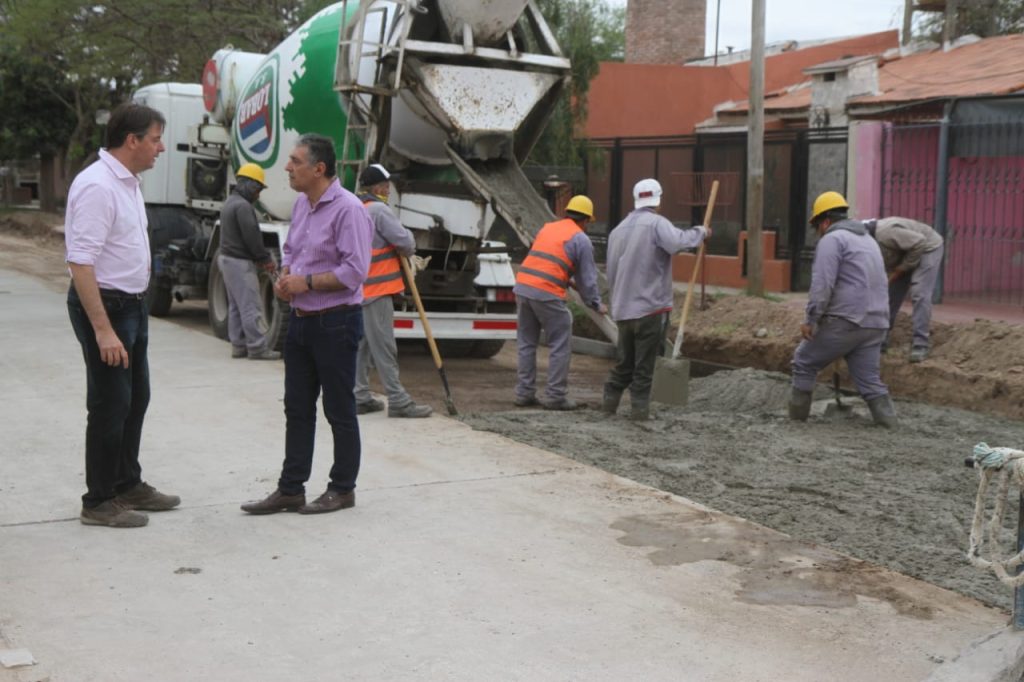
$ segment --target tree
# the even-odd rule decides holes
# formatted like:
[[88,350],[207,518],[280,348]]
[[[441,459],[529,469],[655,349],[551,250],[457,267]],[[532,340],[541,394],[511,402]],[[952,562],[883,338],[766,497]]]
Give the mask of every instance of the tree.
[[[978,1],[958,0],[954,38],[970,34],[986,37],[1024,32],[1024,0],[982,0]],[[916,32],[919,37],[939,42],[943,39],[945,17],[941,11],[927,15],[920,23]]]
[[142,0],[90,1],[86,0],[0,0],[0,41],[55,77],[40,84],[53,100],[68,113],[75,124],[70,132],[58,140],[66,158],[65,172],[71,176],[85,156],[100,144],[101,132],[95,120],[97,112],[125,101],[136,88],[150,82],[171,81],[198,82],[204,65],[217,49],[231,44],[242,50],[268,52],[315,11],[331,3],[327,0],[164,0],[157,2]]
[[63,84],[63,75],[44,63],[13,49],[10,44],[0,44],[0,159],[24,159],[38,154],[40,158],[40,176],[39,189],[41,210],[52,211],[56,208],[54,189],[55,172],[54,165],[55,158],[63,153],[65,140],[70,136],[75,124],[70,112],[63,104],[71,95]]
[[531,161],[545,165],[575,166],[581,164],[585,154],[585,142],[579,137],[587,117],[587,97],[591,81],[597,75],[601,61],[622,61],[625,53],[625,7],[611,7],[603,0],[541,0],[537,5],[550,25],[563,52],[572,61],[571,82],[530,157]]

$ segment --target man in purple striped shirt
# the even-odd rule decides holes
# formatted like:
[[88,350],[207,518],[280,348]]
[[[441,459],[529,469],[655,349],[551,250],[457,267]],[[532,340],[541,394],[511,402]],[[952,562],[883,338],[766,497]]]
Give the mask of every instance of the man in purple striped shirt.
[[[301,136],[286,165],[291,187],[300,193],[293,208],[290,230],[283,249],[281,275],[275,285],[275,293],[292,305],[284,354],[286,435],[285,458],[277,489],[265,499],[242,505],[243,510],[252,514],[267,514],[294,510],[306,514],[330,512],[355,506],[354,490],[360,463],[360,436],[353,390],[358,346],[362,336],[362,286],[369,269],[373,225],[361,201],[342,187],[335,176],[336,158],[332,142],[324,136],[309,134]],[[333,430],[334,460],[326,492],[307,505],[304,488],[311,471],[315,434],[317,398],[322,389],[324,413]]]

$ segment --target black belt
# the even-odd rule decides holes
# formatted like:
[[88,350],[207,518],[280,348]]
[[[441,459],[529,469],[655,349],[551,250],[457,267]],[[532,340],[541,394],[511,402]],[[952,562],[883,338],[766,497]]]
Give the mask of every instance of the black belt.
[[297,317],[306,317],[319,316],[328,313],[346,311],[352,311],[361,309],[362,305],[347,304],[343,304],[319,310],[313,311],[307,311],[296,308],[292,309]]
[[129,293],[114,289],[110,289],[100,288],[99,290],[101,297],[126,299],[137,300],[143,300],[145,297],[145,292],[139,293]]

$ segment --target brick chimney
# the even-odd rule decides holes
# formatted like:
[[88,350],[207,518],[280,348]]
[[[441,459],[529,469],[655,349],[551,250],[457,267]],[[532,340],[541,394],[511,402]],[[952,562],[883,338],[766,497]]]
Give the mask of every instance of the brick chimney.
[[681,64],[688,60],[703,57],[705,53],[706,0],[627,0],[626,47],[625,61],[631,63]]

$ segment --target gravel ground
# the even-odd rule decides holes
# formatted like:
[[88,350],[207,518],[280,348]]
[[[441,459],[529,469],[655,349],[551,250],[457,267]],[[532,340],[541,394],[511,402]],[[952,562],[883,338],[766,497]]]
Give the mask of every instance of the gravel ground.
[[[621,415],[612,418],[590,409],[568,414],[529,410],[467,415],[462,419],[475,428],[496,432],[780,530],[800,540],[817,543],[1008,609],[1012,593],[991,575],[970,566],[964,558],[977,486],[977,475],[962,464],[977,442],[1020,448],[1024,442],[1024,428],[1019,422],[953,409],[902,401],[897,404],[902,426],[892,431],[873,426],[863,403],[857,397],[845,400],[856,407],[853,417],[836,419],[821,415],[830,394],[824,388],[808,423],[794,423],[787,420],[788,378],[782,374],[743,369],[691,381],[690,404],[685,408],[661,408],[649,423],[636,424]],[[1016,524],[1016,503],[1007,513],[1007,525]],[[1010,534],[1003,550],[1011,549]]]

